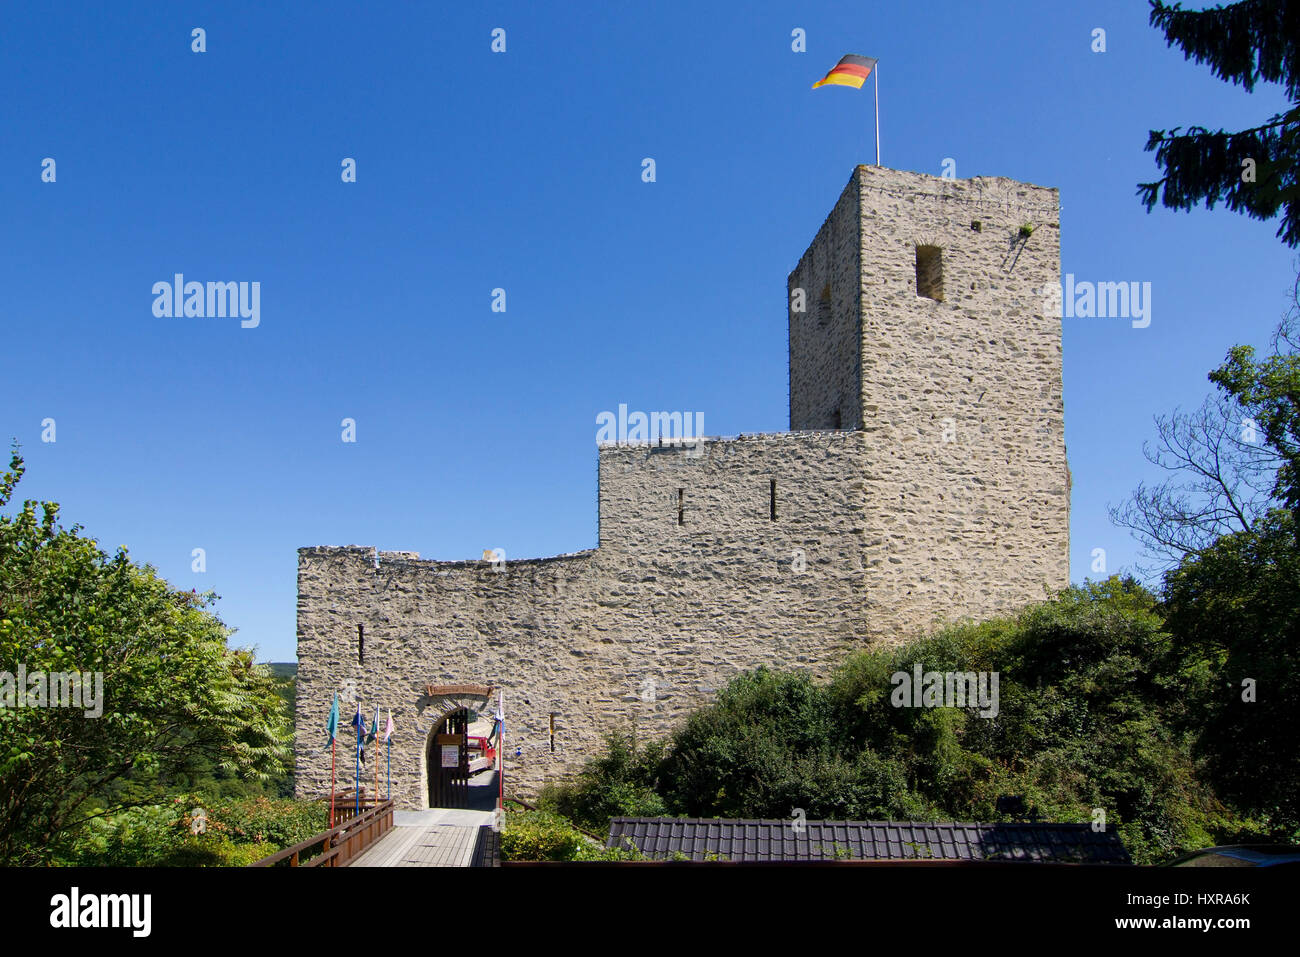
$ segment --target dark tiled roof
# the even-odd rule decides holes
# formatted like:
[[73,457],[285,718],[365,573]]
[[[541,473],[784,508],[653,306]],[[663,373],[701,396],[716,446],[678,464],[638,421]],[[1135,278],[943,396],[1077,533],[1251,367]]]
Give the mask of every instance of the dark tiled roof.
[[664,860],[681,853],[691,860],[724,860],[736,862],[834,860],[846,859],[901,861],[939,860],[956,861],[1018,860],[1063,863],[1128,864],[1132,861],[1114,831],[1097,833],[1086,823],[998,823],[807,821],[799,832],[793,820],[654,818],[614,818],[610,824],[609,847],[627,847],[629,842],[649,858]]

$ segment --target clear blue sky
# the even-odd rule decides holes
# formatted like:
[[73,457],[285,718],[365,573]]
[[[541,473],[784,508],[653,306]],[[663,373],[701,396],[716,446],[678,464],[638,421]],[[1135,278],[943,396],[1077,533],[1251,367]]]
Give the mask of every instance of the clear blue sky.
[[[1112,572],[1133,563],[1136,545],[1105,516],[1149,472],[1140,453],[1155,414],[1199,402],[1211,387],[1205,377],[1234,342],[1264,343],[1283,310],[1294,257],[1264,224],[1223,211],[1146,214],[1134,192],[1156,169],[1144,146],[1149,128],[1253,125],[1284,105],[1274,87],[1247,96],[1167,48],[1139,2],[662,3],[255,3],[6,5],[0,39],[0,258],[3,390],[0,435],[20,441],[29,467],[19,497],[54,500],[110,553],[120,542],[178,587],[216,590],[220,615],[265,661],[294,659],[296,548],[356,543],[462,560],[497,546],[516,559],[592,547],[597,539],[595,414],[616,408],[702,410],[708,435],[783,430],[788,426],[785,280],[858,163],[874,159],[870,91],[809,88],[846,51],[880,58],[883,164],[937,174],[950,156],[960,177],[998,174],[1061,189],[1063,269],[1081,278],[1152,282],[1152,325],[1137,331],[1125,320],[1066,319],[1064,333],[1066,430],[1073,477],[1072,579],[1088,576],[1092,548],[1106,547]],[[261,282],[261,324],[153,317],[151,286],[180,272],[189,279]],[[342,158],[357,159],[358,182],[340,182]],[[205,28],[207,53],[191,53],[191,28]],[[340,441],[342,418],[357,420],[357,443]],[[641,182],[642,158],[657,160],[657,183]],[[41,420],[56,419],[57,443],[41,443]],[[494,27],[506,29],[507,53],[490,52]],[[207,573],[191,573],[193,548],[206,549]],[[506,313],[490,311],[493,288],[507,290]],[[807,53],[791,52],[792,29],[806,30]],[[43,158],[56,159],[57,182],[41,182]],[[1096,27],[1106,29],[1106,53],[1090,50]]]

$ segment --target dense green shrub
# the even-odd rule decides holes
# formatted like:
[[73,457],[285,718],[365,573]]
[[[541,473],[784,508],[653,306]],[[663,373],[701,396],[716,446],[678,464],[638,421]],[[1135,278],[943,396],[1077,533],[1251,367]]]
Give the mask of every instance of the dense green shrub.
[[546,811],[525,811],[507,813],[501,832],[501,856],[503,861],[612,861],[641,859],[636,849],[609,849],[583,834],[562,816]]
[[161,866],[178,867],[246,867],[280,850],[277,846],[265,843],[237,844],[222,835],[215,838],[204,839],[194,838],[183,841],[161,862]]
[[176,803],[128,809],[111,815],[91,818],[61,863],[89,866],[160,866],[178,848],[188,832],[184,830],[182,807]]
[[1293,513],[1278,508],[1248,531],[1222,537],[1212,547],[1184,562],[1166,577],[1165,611],[1170,631],[1175,634],[1174,661],[1185,691],[1175,722],[1195,737],[1195,755],[1222,799],[1260,818],[1273,840],[1300,842],[1300,547]]
[[587,762],[574,780],[566,785],[550,785],[543,788],[538,799],[538,809],[556,813],[598,834],[605,831],[611,818],[621,816],[641,817],[658,816],[666,813],[667,807],[655,788],[659,780],[659,770],[663,757],[663,742],[655,742],[640,748],[632,735],[616,732],[606,736],[604,753]]
[[[708,817],[789,817],[800,808],[809,819],[971,820],[989,822],[1013,819],[999,808],[999,797],[1020,797],[1030,820],[1096,823],[1102,813],[1138,863],[1166,860],[1182,851],[1261,832],[1269,823],[1223,805],[1198,769],[1195,753],[1198,729],[1185,717],[1205,697],[1199,674],[1167,630],[1155,595],[1130,580],[1115,579],[1074,587],[1015,616],[955,626],[902,646],[851,653],[829,683],[761,668],[735,677],[712,704],[692,714],[667,741],[638,748],[627,738],[611,738],[605,754],[589,762],[573,782],[546,790],[546,807],[600,834],[612,816],[661,813]],[[911,675],[916,664],[925,672],[998,673],[997,712],[976,707],[900,707],[891,702],[896,672]],[[1290,768],[1295,750],[1274,757],[1271,767]],[[658,796],[664,811],[638,810],[653,807]]]
[[[327,811],[320,803],[258,797],[208,803],[200,796],[179,796],[164,804],[135,808],[90,819],[71,848],[57,859],[59,863],[87,866],[243,866],[307,839],[327,828]],[[195,834],[194,810],[203,808],[202,832]]]
[[736,677],[720,693],[716,703],[693,714],[671,740],[671,746],[662,764],[662,792],[670,809],[681,815],[711,817],[789,817],[798,807],[810,818],[861,818],[924,813],[924,801],[908,791],[907,782],[898,769],[880,762],[874,754],[852,747],[829,690],[806,675],[775,672],[762,668]]
[[319,802],[254,797],[216,802],[207,811],[209,828],[228,836],[237,843],[264,843],[274,845],[276,849],[291,846],[327,829],[328,825],[328,805]]
[[[1189,741],[1170,720],[1185,690],[1171,663],[1172,644],[1152,594],[1132,581],[1114,578],[1070,589],[1011,618],[955,627],[894,651],[872,650],[851,657],[829,687],[852,739],[903,772],[910,788],[931,803],[940,817],[992,821],[1006,818],[997,811],[998,796],[1023,797],[1028,815],[1042,820],[1092,822],[1104,811],[1107,827],[1117,828],[1135,860],[1151,862],[1206,843],[1211,821],[1220,827],[1231,818],[1195,773]],[[1000,674],[997,716],[983,718],[976,709],[888,707],[889,674],[910,671],[918,662],[927,671],[986,671]]]

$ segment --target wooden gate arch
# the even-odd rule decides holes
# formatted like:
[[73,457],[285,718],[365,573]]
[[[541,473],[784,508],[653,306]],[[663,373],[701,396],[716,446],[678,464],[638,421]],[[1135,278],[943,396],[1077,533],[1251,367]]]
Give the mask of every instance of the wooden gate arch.
[[463,684],[459,685],[427,685],[417,704],[422,724],[429,725],[423,756],[423,806],[430,808],[463,808],[468,806],[469,759],[468,732],[472,712],[487,714],[492,710],[494,687],[489,685]]

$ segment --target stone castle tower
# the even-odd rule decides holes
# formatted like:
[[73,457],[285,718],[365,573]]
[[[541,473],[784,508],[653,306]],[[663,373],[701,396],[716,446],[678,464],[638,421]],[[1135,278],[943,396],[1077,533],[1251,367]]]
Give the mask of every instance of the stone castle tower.
[[492,687],[506,694],[506,792],[526,795],[595,754],[604,732],[623,727],[645,737],[662,734],[739,672],[762,664],[827,674],[851,648],[920,635],[945,622],[1010,612],[1068,583],[1069,478],[1064,445],[1060,319],[1046,313],[1042,290],[1060,282],[1058,192],[997,177],[960,181],[860,165],[788,281],[790,432],[705,440],[695,447],[609,446],[599,448],[599,545],[558,557],[507,562],[419,560],[418,554],[352,546],[299,549],[297,791],[304,797],[328,792],[329,756],[320,750],[320,729],[336,691],[343,711],[393,709],[393,794],[403,808],[429,806],[434,735],[445,715],[460,707],[483,708]]

